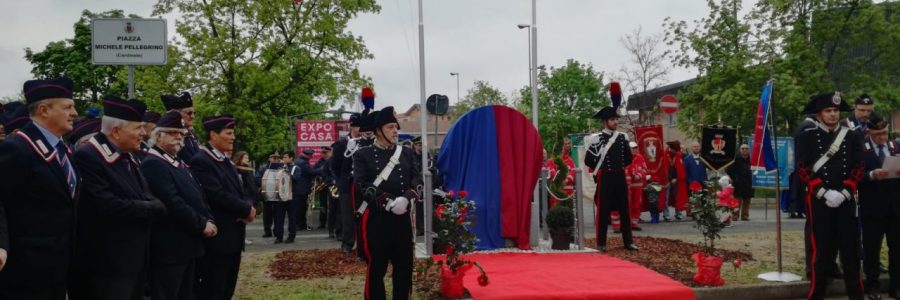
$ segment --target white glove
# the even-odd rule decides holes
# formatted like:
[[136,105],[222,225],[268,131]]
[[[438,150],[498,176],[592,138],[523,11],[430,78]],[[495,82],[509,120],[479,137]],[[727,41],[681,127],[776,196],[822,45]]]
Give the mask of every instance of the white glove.
[[833,190],[828,190],[824,195],[825,200],[826,198],[826,205],[831,208],[836,208],[840,206],[845,199],[845,196],[841,193],[837,191]]
[[409,200],[405,197],[401,196],[389,201],[385,207],[389,211],[397,215],[402,215],[407,212],[407,208],[409,204]]

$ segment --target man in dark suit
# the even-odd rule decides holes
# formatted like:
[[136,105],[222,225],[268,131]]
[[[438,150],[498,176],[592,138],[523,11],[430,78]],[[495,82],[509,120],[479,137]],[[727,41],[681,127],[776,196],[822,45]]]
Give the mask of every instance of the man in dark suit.
[[350,125],[350,133],[336,142],[332,144],[334,155],[331,164],[332,171],[339,195],[341,226],[342,230],[339,239],[341,242],[341,248],[344,253],[351,253],[356,240],[357,228],[355,213],[356,209],[352,199],[352,189],[353,189],[351,169],[352,163],[352,155],[355,151],[348,151],[348,144],[352,143],[355,146],[360,137],[360,127],[362,119],[360,114],[354,113],[349,117]]
[[322,168],[314,168],[310,165],[309,160],[316,151],[312,149],[304,149],[301,154],[294,163],[296,170],[292,167],[291,174],[295,179],[293,183],[293,197],[297,211],[297,227],[301,230],[312,230],[308,223],[307,213],[309,207],[308,200],[313,184],[314,178],[322,174]]
[[183,144],[185,130],[178,112],[171,111],[157,121],[157,126],[151,131],[148,145],[152,148],[147,150],[140,169],[146,177],[152,194],[163,202],[167,209],[166,215],[155,222],[151,233],[149,282],[153,299],[175,299],[188,300],[195,299],[194,293],[195,267],[196,261],[204,254],[203,239],[215,236],[217,229],[204,199],[202,188],[190,172],[186,164],[176,156]]
[[865,289],[869,295],[869,299],[880,299],[881,288],[878,280],[881,272],[880,261],[881,248],[883,240],[887,237],[889,263],[890,283],[888,290],[893,298],[900,296],[900,180],[893,174],[882,168],[884,161],[889,157],[900,156],[900,146],[889,140],[887,121],[875,115],[867,124],[868,130],[868,138],[865,145],[864,155],[865,169],[863,180],[859,187],[860,219],[862,226],[862,238],[864,254],[863,267],[866,276]]
[[[588,148],[584,162],[591,172],[596,174],[594,179],[597,184],[597,189],[594,196],[594,201],[598,208],[597,217],[597,242],[598,250],[606,252],[607,231],[610,220],[610,215],[612,210],[628,212],[628,194],[625,176],[625,168],[632,163],[633,158],[629,145],[627,134],[617,131],[617,125],[618,115],[613,107],[604,107],[593,117],[601,120],[604,124],[604,128],[600,133],[593,136],[589,144],[585,143]],[[621,232],[625,249],[636,252],[639,248],[633,243],[631,226],[623,226]],[[621,223],[631,224],[629,213],[623,213]]]
[[193,122],[195,118],[195,112],[193,105],[191,94],[187,92],[182,92],[181,95],[164,95],[160,97],[167,112],[174,110],[179,112],[182,116],[183,123],[187,131],[184,141],[184,146],[178,155],[181,160],[186,162],[192,160],[195,155],[199,152],[200,144],[193,130],[194,126]]
[[140,299],[144,286],[151,225],[154,218],[162,215],[165,211],[165,205],[150,193],[143,175],[139,169],[139,163],[133,158],[132,153],[140,150],[140,145],[145,133],[142,125],[143,115],[146,107],[142,102],[135,100],[126,101],[113,96],[106,96],[103,101],[105,114],[101,121],[101,133],[94,136],[86,144],[75,151],[73,160],[79,171],[84,183],[83,193],[79,203],[74,272],[71,279],[70,300],[89,299]]
[[199,284],[198,299],[230,299],[233,295],[237,280],[245,237],[245,225],[255,220],[256,212],[252,205],[253,200],[251,195],[245,195],[241,179],[235,167],[225,153],[233,151],[235,119],[228,114],[203,118],[203,126],[209,139],[208,144],[200,148],[200,152],[191,160],[190,166],[193,173],[200,183],[218,229],[217,235],[205,241],[205,254],[199,264]]
[[694,181],[704,185],[708,178],[706,165],[702,161],[700,155],[701,145],[697,142],[692,142],[689,154],[685,155],[683,160],[687,175],[687,183],[689,187]]
[[74,237],[76,199],[79,193],[81,175],[70,161],[71,153],[60,137],[72,130],[73,122],[77,115],[72,97],[72,81],[64,78],[55,80],[33,80],[25,82],[23,91],[32,122],[0,144],[0,190],[3,194],[0,198],[0,299],[53,299],[62,300],[66,298],[67,277],[69,269]]
[[832,271],[833,262],[839,250],[844,282],[848,297],[852,299],[860,299],[864,296],[860,278],[860,258],[859,253],[860,239],[859,224],[856,214],[856,196],[857,184],[862,178],[865,169],[863,159],[863,138],[859,133],[839,124],[839,111],[850,111],[849,105],[842,100],[839,92],[821,94],[814,96],[804,109],[804,113],[815,114],[819,125],[809,128],[800,133],[796,142],[797,164],[797,174],[807,187],[806,201],[808,209],[807,225],[811,229],[808,238],[812,249],[809,299],[824,299],[828,281],[827,274]]
[[422,186],[421,172],[416,169],[415,155],[412,149],[398,145],[398,132],[400,128],[394,113],[393,107],[385,107],[371,121],[376,133],[376,142],[371,146],[360,149],[353,157],[353,176],[359,190],[361,191],[367,207],[362,218],[363,225],[361,229],[365,236],[363,244],[369,265],[366,280],[365,299],[386,299],[384,281],[388,263],[392,266],[393,299],[409,299],[411,293],[413,258],[412,226],[409,210],[412,209],[411,201],[418,201]]

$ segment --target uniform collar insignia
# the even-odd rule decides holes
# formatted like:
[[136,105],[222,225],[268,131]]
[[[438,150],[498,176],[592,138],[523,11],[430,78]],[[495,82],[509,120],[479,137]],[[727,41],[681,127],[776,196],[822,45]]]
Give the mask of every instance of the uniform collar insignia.
[[[16,133],[16,134],[30,145],[37,155],[39,156],[48,163],[57,157],[57,152],[55,147],[47,147],[43,136],[39,131],[37,134],[33,134],[35,138],[25,133],[22,129]],[[68,148],[66,147],[66,148],[68,152]]]
[[97,138],[101,135],[95,135],[89,139],[88,144],[92,146],[101,156],[108,164],[112,164],[119,160],[122,156],[120,153],[111,149],[106,141],[102,142]]
[[220,162],[224,161],[225,157],[222,153],[212,147],[212,146],[208,144],[201,147],[200,148],[203,152],[216,161]]
[[179,168],[183,165],[181,161],[158,148],[154,146],[149,148],[146,152],[147,154],[155,156],[159,158],[177,168]]

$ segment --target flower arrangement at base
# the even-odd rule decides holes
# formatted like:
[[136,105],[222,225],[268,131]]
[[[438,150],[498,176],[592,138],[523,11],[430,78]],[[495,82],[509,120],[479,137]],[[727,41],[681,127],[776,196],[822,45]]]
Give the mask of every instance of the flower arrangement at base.
[[468,193],[464,191],[455,192],[451,191],[447,193],[449,199],[435,208],[435,228],[436,236],[434,244],[443,247],[444,260],[436,262],[441,272],[441,293],[443,297],[452,298],[462,297],[464,292],[462,281],[466,272],[473,267],[477,267],[480,272],[478,283],[483,286],[489,283],[487,274],[477,262],[465,259],[465,254],[474,251],[478,240],[474,232],[470,230],[474,223],[475,202],[467,199]]
[[720,239],[720,232],[727,226],[734,208],[731,202],[729,190],[731,181],[723,178],[720,182],[719,192],[713,190],[715,180],[704,184],[694,181],[689,186],[690,191],[689,204],[690,214],[696,223],[694,227],[700,229],[704,238],[704,252],[691,255],[697,265],[697,273],[693,276],[693,280],[701,285],[714,286],[724,285],[724,280],[719,276],[723,259],[715,255],[715,240]]

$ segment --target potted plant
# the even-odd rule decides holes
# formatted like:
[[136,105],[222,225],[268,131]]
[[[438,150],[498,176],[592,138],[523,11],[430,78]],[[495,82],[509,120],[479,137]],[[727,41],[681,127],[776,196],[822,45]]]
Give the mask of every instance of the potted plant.
[[720,238],[720,233],[726,226],[727,218],[723,218],[722,214],[730,216],[732,207],[728,205],[720,205],[721,199],[717,199],[714,195],[724,196],[724,193],[713,193],[713,182],[702,183],[694,182],[689,186],[690,192],[689,203],[691,215],[695,221],[694,227],[699,229],[702,233],[704,238],[704,252],[693,253],[692,257],[697,265],[697,272],[692,279],[699,284],[710,286],[722,286],[724,282],[720,275],[723,259],[715,254],[715,241]]
[[468,229],[474,224],[472,213],[475,209],[475,201],[466,201],[467,191],[455,192],[451,191],[447,193],[451,201],[437,206],[435,210],[435,219],[438,224],[435,244],[444,246],[443,252],[446,257],[443,261],[439,262],[439,267],[441,271],[441,295],[447,298],[454,299],[462,297],[464,293],[463,279],[466,271],[473,267],[477,267],[481,274],[478,280],[480,285],[488,285],[488,276],[479,263],[465,259],[465,254],[474,251],[477,240],[476,234]]
[[575,217],[572,206],[572,199],[568,199],[561,202],[549,210],[546,217],[546,221],[550,234],[552,242],[551,248],[555,250],[568,250],[571,242],[574,229]]

